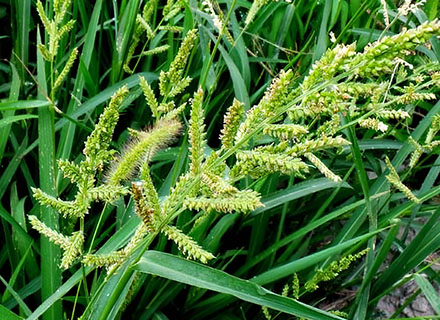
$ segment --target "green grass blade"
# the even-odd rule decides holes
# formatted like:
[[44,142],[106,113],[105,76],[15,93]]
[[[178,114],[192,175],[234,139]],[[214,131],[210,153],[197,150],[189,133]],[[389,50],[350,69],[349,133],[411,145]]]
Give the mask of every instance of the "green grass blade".
[[0,303],[0,319],[5,320],[20,320],[24,319],[8,309],[2,305]]
[[326,0],[324,6],[318,37],[317,45],[314,49],[313,60],[314,61],[320,58],[324,53],[327,49],[328,41],[328,32],[327,27],[329,22],[332,6],[332,1],[330,0]]
[[[326,178],[318,178],[298,183],[288,188],[276,192],[272,194],[262,198],[263,207],[260,207],[251,213],[251,216],[255,216],[260,214],[266,211],[288,202],[323,190],[331,188],[336,188],[339,184],[329,180]],[[349,184],[344,182],[341,187],[348,188],[352,188]]]
[[[17,71],[14,65],[10,64],[12,72],[12,80],[9,97],[9,102],[5,103],[12,103],[17,100],[18,100],[20,91],[20,79]],[[0,128],[0,161],[2,160],[5,148],[8,140],[10,129],[10,124]],[[2,113],[2,119],[6,119],[14,115],[14,111],[10,110],[6,110],[6,111]]]
[[[55,187],[55,141],[54,118],[54,111],[52,107],[42,107],[38,109],[39,122],[38,123],[38,134],[39,146],[38,150],[40,183],[40,189],[47,194],[53,196],[57,195]],[[56,245],[52,243],[45,237],[41,237],[40,247],[41,257],[42,297],[43,300],[51,296],[60,286],[62,281],[61,276],[61,271],[59,267],[60,261],[60,248]],[[40,220],[55,230],[58,230],[59,226],[58,220],[59,216],[57,212],[50,208],[42,206],[40,209]],[[37,79],[44,92],[48,90],[45,87],[46,82],[45,63],[39,50],[37,50]],[[56,319],[61,319],[62,315],[62,306],[61,301],[57,301],[43,316],[43,320]],[[40,42],[40,36],[38,32],[36,41]],[[38,99],[44,99],[43,95],[39,93]]]
[[426,278],[419,274],[415,274],[414,277],[415,280],[429,302],[437,314],[438,316],[440,313],[440,298],[438,294],[432,285]]
[[[234,90],[235,95],[237,99],[245,104],[245,108],[249,110],[250,104],[249,94],[244,81],[239,69],[229,54],[224,47],[220,44],[218,44],[218,48],[228,68],[231,78]],[[205,29],[205,30],[209,35],[215,43],[216,39],[212,33]]]
[[15,46],[17,54],[18,54],[20,59],[19,64],[20,75],[23,81],[24,81],[27,72],[25,68],[28,64],[29,49],[29,45],[30,41],[29,36],[31,13],[31,0],[15,0],[16,19],[17,35]]
[[38,118],[38,116],[30,114],[25,114],[27,115],[23,115],[11,116],[0,120],[0,128],[5,127],[5,126],[18,121],[25,120],[29,119]]
[[190,285],[235,296],[245,301],[264,306],[286,313],[309,319],[325,320],[326,319],[343,319],[292,299],[275,294],[256,284],[230,275],[222,271],[165,253],[154,251],[147,251],[134,268],[139,271],[162,277]]
[[440,223],[436,222],[440,215],[440,207],[429,219],[410,244],[405,249],[382,274],[375,282],[372,291],[372,295],[373,297],[379,294],[387,288],[391,286],[400,279],[413,268],[419,264],[429,255],[440,247]]
[[13,110],[28,109],[44,107],[46,107],[50,105],[48,101],[42,100],[21,100],[19,101],[9,101],[1,103],[0,104],[0,111],[8,111]]
[[8,283],[1,275],[0,277],[0,281],[5,285],[7,289],[18,303],[28,317],[32,312],[26,304],[17,293]]

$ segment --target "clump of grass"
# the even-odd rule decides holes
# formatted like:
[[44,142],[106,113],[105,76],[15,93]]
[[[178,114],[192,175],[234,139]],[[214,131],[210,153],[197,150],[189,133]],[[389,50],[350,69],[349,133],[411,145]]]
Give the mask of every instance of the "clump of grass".
[[[0,106],[2,116],[0,142],[10,160],[0,179],[5,246],[1,253],[10,264],[1,279],[8,286],[3,295],[5,313],[13,317],[15,312],[30,318],[59,318],[63,314],[84,319],[147,318],[169,313],[170,307],[188,318],[213,318],[217,312],[233,317],[241,310],[248,317],[262,316],[276,318],[275,311],[309,319],[370,319],[380,298],[411,277],[416,277],[424,293],[430,295],[429,285],[414,274],[430,270],[424,259],[440,247],[438,212],[435,207],[438,139],[440,106],[433,104],[440,85],[436,57],[440,27],[438,20],[416,22],[422,6],[406,2],[396,11],[383,2],[363,4],[358,9],[343,1],[337,9],[326,4],[259,1],[248,3],[207,1],[201,4],[176,1],[129,2],[111,7],[101,1],[89,6],[76,1],[53,0],[35,5],[46,35],[37,44],[37,78],[33,87],[19,85],[34,77],[13,72],[9,96]],[[315,307],[346,287],[357,290],[356,297],[340,310],[325,312]],[[384,29],[378,30],[367,21],[368,12],[384,9]],[[27,290],[39,276],[38,254],[41,258],[42,298],[35,293],[25,300]],[[353,26],[378,36],[373,40],[346,31]],[[395,260],[380,268],[393,248],[399,248]],[[13,10],[30,8],[30,1],[10,3]],[[410,230],[421,230],[409,245],[403,244]],[[398,19],[406,15],[412,28],[400,28]],[[25,20],[16,21],[27,31],[32,17],[29,12]],[[28,33],[22,32],[16,46],[21,49]],[[73,295],[73,306],[61,300],[64,295]],[[42,234],[40,249],[34,241],[38,236],[31,228]],[[31,171],[37,158],[40,176]],[[331,30],[333,44],[328,49],[326,40]],[[32,106],[39,108],[37,122],[34,118]],[[228,295],[208,294],[205,289]],[[397,234],[402,224],[405,228],[402,236]],[[26,126],[14,123],[26,119]]]

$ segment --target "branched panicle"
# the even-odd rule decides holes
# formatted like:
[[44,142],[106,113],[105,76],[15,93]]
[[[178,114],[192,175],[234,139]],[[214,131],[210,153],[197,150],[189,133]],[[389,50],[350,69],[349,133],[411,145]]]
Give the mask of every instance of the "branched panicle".
[[55,1],[53,7],[54,13],[52,21],[49,19],[45,12],[43,5],[40,0],[38,0],[36,5],[37,11],[43,24],[45,29],[49,36],[49,44],[43,45],[44,44],[39,45],[40,52],[41,52],[45,60],[52,62],[54,61],[54,59],[58,52],[59,42],[74,26],[75,22],[74,20],[70,20],[64,24],[62,24],[63,21],[71,2],[70,0],[62,0]]
[[280,108],[286,104],[289,91],[289,86],[293,77],[292,69],[286,72],[282,70],[277,78],[275,78],[270,86],[266,91],[265,94],[258,104],[251,108],[246,114],[246,119],[239,127],[235,140],[237,142],[241,140],[246,135],[260,125],[265,120],[276,115]]
[[185,234],[177,228],[172,226],[165,226],[163,230],[167,237],[178,245],[179,250],[184,254],[190,259],[198,260],[203,263],[207,263],[210,259],[216,258],[211,253],[205,250],[199,245],[189,236]]
[[119,118],[118,108],[122,103],[128,94],[128,88],[124,86],[118,90],[116,92],[112,97],[108,106],[101,115],[97,124],[92,132],[87,139],[83,152],[89,162],[90,170],[94,171],[97,167],[102,166],[106,156],[105,152],[109,147],[115,127]]
[[394,59],[402,55],[403,52],[407,52],[409,50],[413,50],[418,46],[423,44],[431,38],[435,34],[439,32],[440,28],[440,24],[439,20],[433,20],[435,21],[426,22],[414,29],[409,29],[390,37],[387,36],[372,44],[366,47],[363,53],[356,56],[356,58],[353,62],[353,65],[357,64],[361,64],[358,70],[358,74],[362,76],[371,74],[376,76],[380,74],[393,72],[395,65]]
[[154,154],[161,148],[172,142],[180,132],[181,128],[181,123],[176,120],[170,120],[166,121],[160,120],[151,130],[144,132],[145,131],[140,132],[138,136],[133,138],[126,146],[119,160],[112,163],[112,167],[108,176],[108,183],[111,184],[116,185],[130,178],[136,169],[140,166],[142,162],[149,162]]
[[355,44],[350,45],[338,45],[333,49],[328,49],[321,58],[321,59],[315,62],[308,76],[304,80],[301,86],[304,91],[311,88],[318,83],[323,81],[328,80],[335,76],[343,67],[347,65],[347,62],[351,60],[352,56],[355,55]]
[[192,103],[191,115],[189,131],[189,137],[191,148],[191,157],[190,155],[191,163],[191,172],[194,176],[201,172],[202,163],[204,159],[204,148],[206,144],[205,137],[204,113],[202,105],[203,99],[203,92],[201,88],[195,93]]
[[233,103],[228,109],[227,113],[225,114],[224,121],[223,130],[222,128],[220,139],[222,143],[222,148],[226,149],[232,147],[234,143],[234,139],[237,133],[239,126],[244,114],[244,104],[238,100],[234,99]]

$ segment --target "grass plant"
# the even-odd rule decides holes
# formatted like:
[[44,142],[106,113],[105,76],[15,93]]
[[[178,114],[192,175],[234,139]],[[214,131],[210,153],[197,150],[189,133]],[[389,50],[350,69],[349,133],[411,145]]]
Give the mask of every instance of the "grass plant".
[[[2,289],[0,319],[327,319],[400,319],[400,310],[389,316],[377,307],[379,300],[411,280],[420,288],[404,304],[408,305],[422,293],[437,314],[440,310],[439,283],[436,254],[440,246],[439,172],[440,90],[440,33],[439,8],[437,0],[418,1],[225,1],[141,1],[14,0],[2,2],[3,18],[11,26],[3,28],[0,68],[0,217],[2,224],[0,259]],[[342,301],[337,297],[349,291],[354,293]]]

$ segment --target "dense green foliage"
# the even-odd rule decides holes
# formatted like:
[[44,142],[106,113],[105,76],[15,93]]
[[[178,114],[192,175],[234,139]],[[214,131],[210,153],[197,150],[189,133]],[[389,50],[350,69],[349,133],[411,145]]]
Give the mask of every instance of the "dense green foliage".
[[[13,0],[0,2],[3,16],[11,28],[3,27],[0,96],[0,217],[2,224],[0,260],[2,288],[0,319],[168,319],[289,319],[352,319],[399,318],[401,309],[388,316],[376,307],[380,299],[413,279],[421,290],[407,298],[405,305],[424,293],[435,312],[440,313],[440,298],[436,292],[440,279],[433,260],[440,245],[440,211],[438,203],[440,104],[436,102],[440,85],[440,29],[438,0],[412,4],[408,1],[236,1],[139,1]],[[354,294],[341,301],[338,296],[349,290]]]

